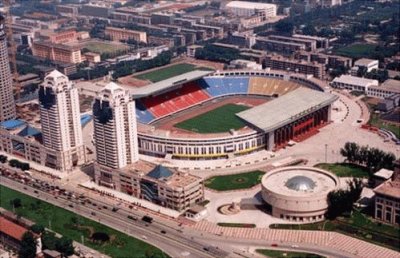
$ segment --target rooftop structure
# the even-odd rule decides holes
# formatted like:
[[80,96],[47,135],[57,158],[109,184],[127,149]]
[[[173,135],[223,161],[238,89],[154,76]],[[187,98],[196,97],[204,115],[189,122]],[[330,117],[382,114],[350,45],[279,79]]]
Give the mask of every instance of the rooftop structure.
[[331,104],[337,99],[337,96],[327,93],[317,91],[305,88],[299,88],[274,100],[237,114],[240,118],[264,131],[269,132],[285,124],[287,124],[315,110]]
[[206,71],[196,70],[176,76],[170,78],[156,83],[151,84],[145,87],[135,88],[130,89],[130,94],[132,94],[134,98],[139,98],[143,97],[162,93],[166,91],[171,90],[175,87],[180,86],[184,83],[199,79],[203,77],[213,73],[213,71]]

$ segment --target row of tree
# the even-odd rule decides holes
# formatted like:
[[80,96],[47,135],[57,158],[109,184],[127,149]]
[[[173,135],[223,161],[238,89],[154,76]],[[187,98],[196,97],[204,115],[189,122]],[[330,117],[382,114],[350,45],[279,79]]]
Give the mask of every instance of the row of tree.
[[9,162],[9,164],[11,167],[15,167],[20,169],[24,171],[29,170],[30,168],[30,167],[29,163],[24,162],[20,162],[20,161],[15,159],[11,159]]
[[196,52],[195,57],[198,59],[214,61],[228,63],[233,60],[240,58],[240,51],[237,49],[226,48],[220,47],[210,44],[205,44],[204,48],[196,50]]
[[362,165],[367,167],[369,171],[369,175],[372,176],[374,172],[378,171],[382,168],[389,169],[394,169],[394,161],[396,160],[396,156],[392,153],[383,151],[379,149],[367,146],[361,146],[354,142],[346,142],[344,146],[340,151],[341,155],[345,157],[348,162],[357,164]]

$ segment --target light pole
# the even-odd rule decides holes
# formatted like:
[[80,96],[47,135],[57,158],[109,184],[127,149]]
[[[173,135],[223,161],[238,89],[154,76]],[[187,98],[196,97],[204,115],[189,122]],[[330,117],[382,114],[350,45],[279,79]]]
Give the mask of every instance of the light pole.
[[328,144],[325,144],[325,163],[327,163],[327,152]]

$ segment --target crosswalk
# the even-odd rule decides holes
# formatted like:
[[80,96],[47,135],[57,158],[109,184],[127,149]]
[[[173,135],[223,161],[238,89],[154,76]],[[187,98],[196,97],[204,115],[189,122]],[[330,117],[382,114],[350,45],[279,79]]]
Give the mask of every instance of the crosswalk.
[[400,253],[393,250],[376,245],[354,238],[336,232],[322,231],[300,230],[268,229],[269,228],[248,228],[226,227],[222,227],[207,221],[202,221],[192,226],[194,229],[212,234],[235,238],[261,240],[267,240],[279,242],[285,242],[303,244],[309,244],[321,246],[346,252],[352,255],[365,258],[375,258],[379,257],[390,258],[400,258]]

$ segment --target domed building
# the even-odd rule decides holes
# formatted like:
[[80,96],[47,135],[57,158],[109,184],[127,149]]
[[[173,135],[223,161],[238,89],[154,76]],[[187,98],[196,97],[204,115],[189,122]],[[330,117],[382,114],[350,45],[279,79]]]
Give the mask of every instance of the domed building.
[[324,170],[312,167],[285,167],[273,170],[265,174],[262,179],[261,186],[261,192],[263,200],[272,207],[272,215],[279,218],[299,222],[314,222],[324,220],[324,215],[328,207],[327,196],[329,192],[337,189],[339,185],[339,179],[333,174]]

